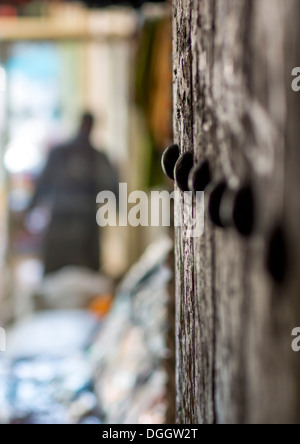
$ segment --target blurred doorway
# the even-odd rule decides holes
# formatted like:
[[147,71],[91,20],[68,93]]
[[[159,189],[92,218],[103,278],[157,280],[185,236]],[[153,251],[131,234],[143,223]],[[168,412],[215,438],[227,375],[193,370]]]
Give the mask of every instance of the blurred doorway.
[[[35,215],[34,222],[24,220],[24,214],[35,187],[36,180],[43,168],[48,155],[52,148],[74,136],[77,130],[78,118],[84,109],[92,110],[96,118],[96,125],[93,135],[93,142],[96,148],[105,151],[121,172],[121,177],[126,181],[129,146],[129,115],[131,84],[131,73],[133,49],[132,40],[136,29],[137,19],[134,10],[92,12],[90,18],[96,31],[89,32],[77,23],[64,27],[59,26],[62,19],[48,19],[42,29],[40,19],[20,19],[7,30],[7,41],[1,44],[1,66],[2,84],[0,118],[0,137],[3,150],[0,180],[2,213],[5,217],[1,221],[1,238],[5,241],[1,250],[3,283],[1,290],[1,299],[12,294],[6,302],[7,317],[14,317],[31,311],[29,298],[42,276],[42,266],[40,254],[44,228],[48,216],[42,212]],[[126,230],[115,233],[112,241],[110,235],[103,240],[107,250],[111,251],[113,242],[114,255],[110,255],[110,271],[117,276],[124,272],[128,266]],[[82,23],[87,14],[83,12]],[[25,25],[30,21],[30,29]]]

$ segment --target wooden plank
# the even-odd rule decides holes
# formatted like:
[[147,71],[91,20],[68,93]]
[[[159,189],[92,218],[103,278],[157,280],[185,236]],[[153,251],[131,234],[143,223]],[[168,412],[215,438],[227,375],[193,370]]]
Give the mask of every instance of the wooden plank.
[[[193,312],[194,314],[194,301],[193,286],[190,285],[193,280],[193,240],[187,237],[183,228],[177,228],[175,232],[176,246],[176,277],[177,317],[176,321],[177,331],[177,375],[185,375],[186,384],[181,384],[180,378],[177,382],[178,396],[178,421],[183,422],[192,422],[195,412],[192,412],[194,405],[195,387],[192,372],[195,365],[195,341]],[[174,107],[176,116],[175,123],[175,139],[183,153],[193,148],[191,94],[191,20],[191,0],[178,0],[174,5],[174,26],[173,30],[174,38],[174,51],[175,55],[174,66]],[[181,199],[176,210],[180,218],[183,211],[183,203]],[[191,411],[191,417],[186,416],[186,411]],[[188,263],[185,259],[190,259]]]
[[[215,422],[215,380],[214,376],[215,368],[215,332],[214,327],[216,314],[215,309],[214,267],[206,265],[214,263],[215,251],[215,234],[206,217],[205,224],[205,236],[194,239],[194,268],[195,272],[194,281],[195,319],[195,400],[197,400],[193,422],[210,423]],[[213,40],[208,38],[214,25],[214,3],[209,1],[200,3],[194,0],[191,18],[192,27],[191,31],[192,61],[191,65],[192,71],[193,99],[192,103],[193,121],[193,135],[195,158],[195,163],[208,159],[213,163],[215,158],[214,148],[215,128],[210,108],[213,52]]]
[[[275,285],[267,273],[264,260],[269,232],[278,220],[285,225],[293,240],[291,250],[292,264],[299,264],[300,254],[299,162],[298,125],[300,113],[299,100],[291,90],[291,71],[293,66],[299,66],[300,54],[300,37],[298,29],[300,14],[299,1],[289,0],[174,0],[174,118],[175,138],[182,151],[193,149],[196,162],[208,157],[211,163],[215,180],[225,179],[237,186],[249,180],[252,184],[257,202],[257,227],[255,235],[250,240],[241,238],[235,230],[214,229],[206,216],[205,234],[201,239],[189,240],[183,230],[177,230],[176,247],[177,281],[177,347],[178,421],[184,423],[286,423],[300,421],[299,363],[291,349],[291,330],[300,323],[299,312],[300,277],[296,266],[292,266],[290,279],[282,286]],[[182,217],[182,201],[175,208],[177,217]]]

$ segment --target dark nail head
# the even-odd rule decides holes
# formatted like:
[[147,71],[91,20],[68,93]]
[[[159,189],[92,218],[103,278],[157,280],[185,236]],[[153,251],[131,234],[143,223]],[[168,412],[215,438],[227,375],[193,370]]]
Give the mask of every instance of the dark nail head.
[[238,232],[243,236],[248,237],[252,234],[254,230],[255,220],[255,208],[254,197],[251,186],[245,186],[238,190],[234,198],[233,213],[233,223]]
[[167,148],[164,152],[162,156],[162,167],[165,174],[169,179],[174,180],[175,180],[174,171],[175,166],[177,161],[178,161],[180,154],[180,150],[178,146],[179,145],[172,145]]
[[285,234],[283,229],[281,226],[277,226],[271,233],[268,243],[267,249],[266,262],[266,266],[268,271],[276,283],[281,284],[283,283],[286,277],[288,268],[288,259],[287,246]]
[[203,192],[211,182],[211,175],[210,166],[208,161],[204,161],[196,165],[191,171],[189,177],[189,188],[191,192],[192,190],[195,194],[198,192]]
[[224,228],[220,215],[220,211],[222,199],[227,189],[227,185],[226,182],[220,182],[220,183],[212,185],[211,185],[207,191],[208,195],[208,212],[211,220],[214,225]]

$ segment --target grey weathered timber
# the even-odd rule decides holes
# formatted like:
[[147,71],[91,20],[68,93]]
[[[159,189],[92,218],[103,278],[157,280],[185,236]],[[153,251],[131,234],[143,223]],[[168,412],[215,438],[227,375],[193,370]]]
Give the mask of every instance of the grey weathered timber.
[[[227,179],[234,187],[248,180],[253,184],[257,206],[257,221],[255,234],[249,239],[241,238],[233,229],[223,230],[214,228],[206,215],[204,237],[190,239],[183,228],[176,229],[176,262],[177,415],[178,423],[291,423],[300,421],[300,356],[291,351],[291,330],[300,324],[300,150],[299,146],[300,94],[291,91],[292,68],[300,65],[300,0],[173,0],[174,80],[174,117],[175,139],[182,151],[193,150],[195,162],[208,158],[211,163],[215,180]],[[282,224],[290,241],[290,273],[284,285],[276,285],[266,271],[264,260],[269,232],[277,221]],[[178,202],[175,209],[177,217],[182,217],[182,202]]]

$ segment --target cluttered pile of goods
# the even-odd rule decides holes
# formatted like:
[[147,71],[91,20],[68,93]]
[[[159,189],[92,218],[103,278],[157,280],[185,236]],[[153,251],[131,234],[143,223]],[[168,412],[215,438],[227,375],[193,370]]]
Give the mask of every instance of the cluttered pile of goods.
[[168,325],[168,284],[172,274],[167,264],[167,259],[172,247],[170,239],[164,239],[150,247],[139,263],[135,265],[120,285],[112,303],[105,297],[102,304],[99,298],[90,305],[91,311],[79,309],[44,310],[16,326],[8,336],[7,354],[1,355],[0,366],[0,424],[120,424],[133,423],[161,424],[165,422],[167,405],[166,400],[166,390],[167,376],[165,369],[165,362],[169,353],[166,344]]

